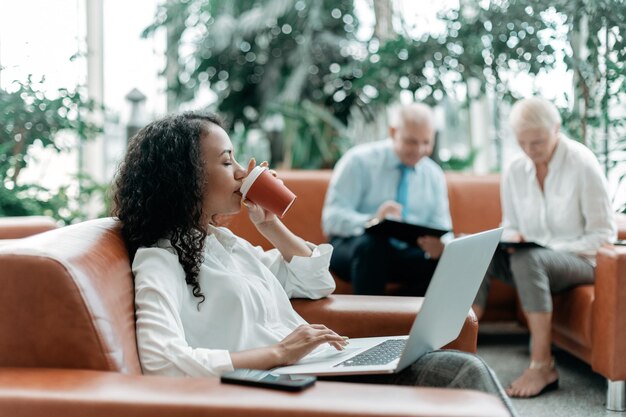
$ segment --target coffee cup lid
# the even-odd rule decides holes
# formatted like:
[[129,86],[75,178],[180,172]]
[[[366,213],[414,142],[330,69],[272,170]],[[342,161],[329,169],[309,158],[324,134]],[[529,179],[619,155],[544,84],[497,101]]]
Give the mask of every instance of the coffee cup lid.
[[268,169],[267,167],[263,166],[256,166],[244,180],[240,189],[242,196],[245,199],[248,192],[254,182],[262,172]]

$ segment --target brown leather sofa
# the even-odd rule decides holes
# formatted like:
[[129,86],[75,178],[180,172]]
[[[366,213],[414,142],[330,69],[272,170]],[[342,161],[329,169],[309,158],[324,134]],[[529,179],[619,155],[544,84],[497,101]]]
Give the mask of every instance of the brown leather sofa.
[[[553,338],[555,344],[590,364],[595,371],[607,378],[609,385],[607,406],[613,409],[625,409],[624,391],[626,376],[626,317],[626,246],[606,246],[600,250],[597,258],[596,281],[594,285],[581,286],[554,297]],[[498,226],[501,220],[498,175],[470,175],[455,173],[446,173],[453,229],[455,233],[474,233]],[[297,196],[296,201],[283,220],[295,233],[312,242],[319,243],[327,241],[321,229],[321,211],[331,171],[280,171],[279,176]],[[524,320],[513,288],[496,281],[492,285],[483,321],[506,320]],[[245,213],[241,213],[231,221],[231,230],[254,243],[266,247],[268,243],[245,218]],[[626,239],[626,216],[618,215],[619,239]],[[351,287],[345,281],[337,279],[337,293],[351,293]],[[390,285],[390,292],[396,288]]]
[[[133,284],[128,256],[115,220],[101,219],[62,228],[11,242],[0,247],[0,401],[0,416],[27,417],[130,416],[319,416],[507,416],[508,412],[496,397],[473,391],[387,386],[320,381],[312,388],[300,393],[292,393],[220,384],[219,380],[210,378],[172,378],[141,375],[136,345],[134,322]],[[350,337],[381,335],[406,334],[420,306],[419,298],[369,297],[334,295],[319,301],[295,300],[293,305],[308,321],[323,323]],[[450,347],[475,352],[477,329],[476,317],[470,313],[459,337]]]
[[13,217],[0,217],[0,239],[4,240],[21,238],[54,229],[58,226],[54,219],[46,216],[15,216]]

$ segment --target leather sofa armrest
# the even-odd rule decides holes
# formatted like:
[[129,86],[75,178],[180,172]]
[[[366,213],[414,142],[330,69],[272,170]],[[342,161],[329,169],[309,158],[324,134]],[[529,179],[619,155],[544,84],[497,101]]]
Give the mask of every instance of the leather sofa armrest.
[[599,249],[596,260],[597,264],[595,276],[595,296],[592,315],[592,355],[591,362],[593,370],[612,380],[626,380],[626,363],[623,359],[626,355],[626,335],[623,331],[626,327],[626,247],[620,246],[606,246]]
[[[345,295],[336,294],[320,300],[312,300],[296,299],[292,300],[292,304],[296,311],[308,322],[324,324],[339,334],[354,337],[393,336],[408,334],[416,315],[421,308],[423,297],[371,296]],[[475,353],[477,341],[478,322],[474,313],[470,310],[462,329],[457,339],[444,347]]]
[[0,239],[16,239],[25,237],[57,228],[57,225],[54,219],[44,216],[18,216],[14,217],[4,217],[0,218]]
[[332,417],[347,416],[392,416],[441,417],[454,416],[497,417],[510,415],[496,396],[475,391],[451,389],[423,388],[318,381],[314,387],[298,393],[291,393],[258,388],[221,384],[217,378],[175,378],[121,374],[101,371],[13,368],[0,368],[0,415],[16,417],[93,417],[108,416],[157,417],[226,416],[233,417],[254,416],[291,417],[295,415]]

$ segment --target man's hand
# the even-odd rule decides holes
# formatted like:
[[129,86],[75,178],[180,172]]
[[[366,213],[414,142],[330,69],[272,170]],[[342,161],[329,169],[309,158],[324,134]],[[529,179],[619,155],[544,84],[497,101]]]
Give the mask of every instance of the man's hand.
[[418,237],[417,242],[418,246],[422,249],[429,258],[434,259],[439,259],[444,248],[444,245],[439,238],[431,236],[423,236],[419,238]]
[[403,209],[402,205],[395,201],[390,200],[384,202],[378,209],[376,214],[376,218],[381,221],[386,218],[393,218],[402,219],[402,209]]

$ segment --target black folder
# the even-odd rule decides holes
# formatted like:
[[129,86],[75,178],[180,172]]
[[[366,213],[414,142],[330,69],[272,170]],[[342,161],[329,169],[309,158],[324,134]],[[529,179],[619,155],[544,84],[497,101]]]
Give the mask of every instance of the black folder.
[[438,229],[411,223],[403,222],[389,219],[385,219],[381,221],[374,220],[367,224],[365,231],[370,234],[392,238],[409,243],[409,244],[416,245],[417,238],[423,236],[429,236],[440,237],[449,232],[449,230]]
[[533,248],[542,248],[545,247],[541,245],[534,242],[529,242],[525,241],[519,242],[513,242],[501,241],[499,244],[500,249],[501,249],[505,250],[510,248],[514,249]]

